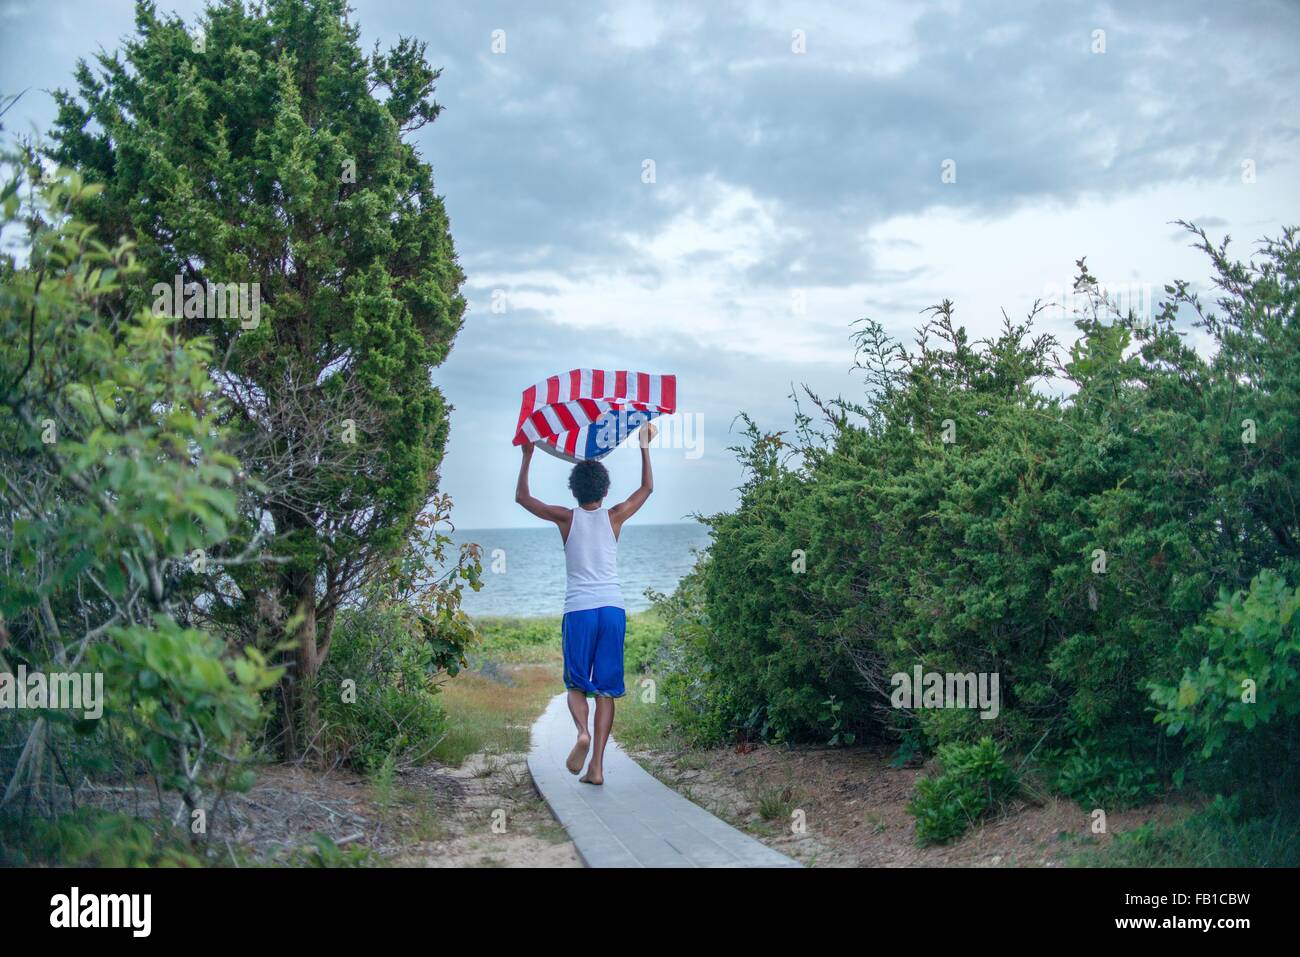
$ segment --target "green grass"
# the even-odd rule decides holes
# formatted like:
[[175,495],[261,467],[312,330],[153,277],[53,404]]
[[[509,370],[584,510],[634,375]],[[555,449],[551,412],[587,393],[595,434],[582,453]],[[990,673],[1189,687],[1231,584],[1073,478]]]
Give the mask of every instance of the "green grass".
[[555,663],[514,664],[504,671],[511,683],[507,684],[493,677],[467,671],[444,683],[439,698],[448,718],[448,732],[435,749],[434,756],[443,763],[459,766],[470,754],[481,753],[495,754],[525,751],[529,748],[531,723],[540,715],[550,697],[563,690],[557,659]]
[[1261,817],[1243,818],[1234,813],[1231,802],[1220,799],[1205,809],[1174,824],[1163,825],[1151,823],[1119,835],[1108,845],[1094,851],[1084,851],[1069,860],[1073,866],[1123,867],[1300,867],[1300,828],[1293,816],[1282,814]]
[[529,745],[529,728],[551,696],[562,690],[559,618],[528,618],[493,616],[473,620],[481,639],[471,652],[471,668],[442,683],[439,699],[448,717],[448,732],[433,753],[444,764],[460,765],[470,754],[526,751]]
[[626,750],[671,750],[685,753],[689,746],[671,730],[669,713],[658,698],[658,685],[644,684],[642,682],[657,682],[653,674],[636,675],[629,672],[627,676],[627,695],[618,702],[613,735]]
[[789,821],[793,812],[800,802],[800,793],[791,785],[768,785],[760,787],[751,795],[758,813],[763,820],[770,822],[779,821],[784,822]]
[[493,616],[473,619],[481,642],[473,648],[473,658],[483,657],[502,663],[538,663],[553,660],[559,662],[561,654],[561,640],[560,621],[559,617],[527,618]]
[[[473,620],[481,640],[473,649],[470,669],[443,683],[439,699],[450,721],[447,735],[433,753],[443,763],[458,765],[473,753],[502,753],[528,750],[530,726],[553,695],[563,690],[560,617],[532,618],[493,616]],[[662,709],[642,702],[641,668],[656,654],[664,629],[654,611],[629,614],[625,649],[627,697],[620,699],[615,734],[621,743],[635,748],[638,741],[662,746]]]
[[[473,619],[481,641],[474,650],[475,655],[504,663],[534,663],[561,659],[561,618],[557,616],[533,618],[498,616],[486,616]],[[654,609],[628,614],[625,642],[625,667],[629,676],[639,673],[650,665],[657,652],[664,633],[663,623]]]
[[655,610],[652,609],[628,615],[625,643],[625,667],[629,678],[650,668],[657,655],[664,636],[665,625]]

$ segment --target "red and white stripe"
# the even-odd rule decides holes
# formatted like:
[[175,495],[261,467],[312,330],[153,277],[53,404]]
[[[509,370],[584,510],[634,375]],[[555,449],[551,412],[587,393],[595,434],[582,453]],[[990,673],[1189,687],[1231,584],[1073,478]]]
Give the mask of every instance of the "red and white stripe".
[[573,369],[567,373],[552,376],[524,390],[514,443],[519,446],[529,442],[546,444],[570,458],[574,455],[582,430],[610,411],[633,410],[658,414],[673,414],[676,409],[676,376],[614,370]]

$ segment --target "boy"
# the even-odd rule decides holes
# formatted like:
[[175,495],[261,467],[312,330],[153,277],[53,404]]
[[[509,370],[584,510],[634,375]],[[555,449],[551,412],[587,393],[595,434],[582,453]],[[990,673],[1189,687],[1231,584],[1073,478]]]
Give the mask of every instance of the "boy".
[[[569,709],[578,730],[577,740],[565,764],[572,774],[579,774],[590,749],[591,759],[581,783],[603,785],[603,754],[612,728],[616,699],[625,693],[623,656],[626,617],[616,563],[617,540],[623,524],[643,506],[654,488],[648,447],[657,430],[648,422],[640,428],[641,484],[625,501],[608,509],[601,507],[610,485],[607,469],[597,460],[584,460],[574,465],[568,481],[579,507],[571,509],[545,503],[528,493],[528,471],[534,449],[532,443],[522,445],[522,459],[515,500],[533,515],[558,525],[564,544],[566,564],[566,594],[562,626],[564,674]],[[596,698],[594,749],[588,729],[588,697]]]

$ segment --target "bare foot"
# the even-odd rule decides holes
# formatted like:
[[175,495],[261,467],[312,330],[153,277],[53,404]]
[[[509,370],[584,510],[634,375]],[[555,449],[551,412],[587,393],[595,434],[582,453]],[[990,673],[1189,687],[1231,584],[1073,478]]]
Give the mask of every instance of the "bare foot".
[[574,775],[581,773],[590,745],[590,735],[584,732],[579,734],[577,741],[566,761],[566,768]]
[[587,773],[580,778],[580,782],[593,785],[603,785],[603,769],[594,771],[589,767]]

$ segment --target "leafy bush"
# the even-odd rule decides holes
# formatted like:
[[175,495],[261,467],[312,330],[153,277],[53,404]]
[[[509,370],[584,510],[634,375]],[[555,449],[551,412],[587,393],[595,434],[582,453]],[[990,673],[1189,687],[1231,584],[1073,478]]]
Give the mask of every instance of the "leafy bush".
[[195,867],[205,862],[187,846],[185,832],[162,824],[161,829],[133,816],[84,807],[50,820],[36,819],[20,824],[13,818],[0,818],[0,858],[11,866],[35,866],[51,864],[63,867]]
[[[103,189],[65,171],[44,180],[30,152],[3,157],[14,173],[0,191],[4,229],[29,227],[28,261],[0,261],[0,589],[0,669],[25,665],[30,672],[104,671],[109,702],[103,719],[86,721],[62,711],[24,712],[0,724],[1,804],[55,815],[69,807],[68,795],[81,775],[130,780],[139,769],[153,773],[159,794],[178,791],[189,811],[212,808],[214,790],[243,781],[230,777],[244,740],[261,719],[258,694],[279,678],[255,652],[228,654],[220,641],[183,625],[200,580],[214,572],[205,557],[225,544],[235,517],[240,463],[227,452],[221,422],[224,412],[207,371],[211,351],[206,339],[179,340],[170,319],[120,309],[119,296],[141,276],[130,242],[108,245],[76,216],[102,196]],[[109,737],[124,750],[109,767],[99,761]]]
[[917,842],[922,845],[945,842],[961,835],[990,811],[1015,794],[1020,786],[1016,776],[1003,757],[1003,750],[986,736],[975,744],[949,744],[939,748],[939,759],[944,772],[939,777],[917,779],[915,795],[907,810],[916,817]]
[[201,807],[205,790],[247,790],[255,780],[252,770],[246,768],[228,779],[226,762],[240,753],[241,746],[263,718],[261,693],[279,681],[281,670],[269,667],[260,652],[251,648],[232,653],[217,639],[204,632],[180,627],[172,619],[159,615],[152,630],[138,627],[109,629],[109,639],[92,650],[92,669],[103,672],[108,693],[107,707],[112,715],[130,726],[156,780],[163,788],[180,793],[190,814]]
[[365,772],[377,770],[390,760],[403,766],[426,761],[447,731],[447,720],[436,695],[439,664],[403,606],[377,604],[343,611],[336,626],[331,655],[321,672],[319,684],[326,754]]
[[668,712],[668,727],[691,746],[704,747],[720,743],[736,732],[735,716],[738,709],[730,690],[731,684],[715,679],[710,646],[715,640],[702,601],[701,588],[710,558],[706,556],[682,579],[673,595],[654,595],[655,609],[664,626],[664,635],[652,668],[659,678],[657,699]]
[[1053,762],[1051,781],[1053,790],[1072,799],[1085,809],[1103,808],[1109,810],[1124,809],[1143,805],[1155,798],[1161,791],[1161,781],[1149,765],[1120,754],[1103,752],[1095,745],[1076,742],[1076,746]]
[[628,614],[624,653],[625,668],[629,693],[633,689],[638,675],[648,670],[656,658],[664,636],[664,625],[654,609],[646,611]]
[[833,695],[823,703],[823,709],[820,719],[827,727],[830,737],[826,744],[832,747],[842,745],[852,745],[856,739],[855,733],[843,731],[843,724],[840,714],[844,708],[844,703],[835,699]]
[[1151,696],[1159,707],[1155,720],[1166,727],[1170,736],[1182,735],[1199,749],[1199,757],[1207,760],[1226,751],[1229,763],[1240,770],[1240,778],[1268,786],[1284,796],[1296,794],[1297,748],[1300,734],[1300,588],[1291,588],[1283,576],[1266,569],[1252,580],[1248,589],[1229,594],[1225,590],[1203,621],[1186,636],[1184,644],[1188,656],[1201,655],[1197,666],[1187,668],[1178,684],[1153,682]]
[[[1219,591],[1238,592],[1262,571],[1300,564],[1300,527],[1293,504],[1300,492],[1300,255],[1295,228],[1259,244],[1254,260],[1238,263],[1190,226],[1210,261],[1220,298],[1208,309],[1185,282],[1174,281],[1150,317],[1121,312],[1079,261],[1077,339],[1068,348],[1032,330],[1038,310],[985,339],[972,342],[947,300],[934,308],[911,348],[892,340],[878,323],[864,319],[855,335],[866,400],[808,398],[820,414],[818,421],[797,406],[794,433],[767,433],[747,418],[738,455],[746,475],[736,511],[706,517],[712,537],[708,558],[680,594],[689,628],[670,623],[665,683],[675,691],[678,720],[706,739],[724,735],[824,742],[823,701],[840,701],[839,730],[859,738],[913,734],[912,750],[970,741],[990,730],[969,709],[892,709],[889,680],[896,672],[989,673],[1000,676],[996,740],[1024,752],[1090,743],[1063,768],[1062,785],[1076,795],[1122,803],[1145,800],[1187,762],[1184,739],[1201,749],[1190,757],[1204,771],[1221,743],[1256,739],[1278,762],[1294,755],[1294,639],[1287,599],[1271,584],[1206,623]],[[1271,702],[1245,707],[1227,695],[1248,672]],[[1158,744],[1151,709],[1152,686],[1169,726],[1186,731]],[[1187,344],[1189,324],[1209,338],[1209,358]],[[1240,765],[1219,784],[1238,787],[1251,778]]]
[[1281,813],[1256,816],[1244,813],[1240,802],[1235,798],[1217,797],[1208,807],[1174,824],[1146,823],[1133,830],[1116,835],[1107,847],[1078,857],[1073,863],[1084,866],[1119,867],[1300,867],[1300,831],[1295,827],[1294,818]]

